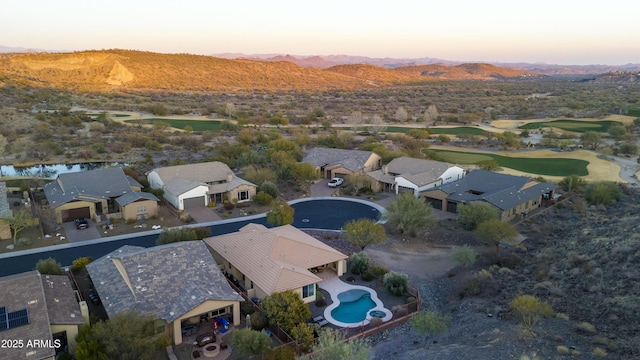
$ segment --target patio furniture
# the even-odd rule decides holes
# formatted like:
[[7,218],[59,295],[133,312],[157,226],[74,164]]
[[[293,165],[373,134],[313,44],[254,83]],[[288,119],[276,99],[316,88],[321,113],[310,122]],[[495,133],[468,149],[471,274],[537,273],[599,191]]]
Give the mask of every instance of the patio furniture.
[[214,333],[207,333],[199,335],[196,338],[195,344],[201,347],[208,344],[215,343],[216,341],[216,337]]
[[327,325],[329,322],[322,316],[317,316],[313,318],[314,322],[315,322],[322,327],[323,326]]

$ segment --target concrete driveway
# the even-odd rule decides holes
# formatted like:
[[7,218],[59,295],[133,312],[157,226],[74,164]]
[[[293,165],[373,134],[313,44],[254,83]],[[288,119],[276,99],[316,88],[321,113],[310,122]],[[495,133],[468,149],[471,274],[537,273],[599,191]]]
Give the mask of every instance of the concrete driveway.
[[191,208],[187,210],[187,211],[192,218],[193,218],[196,223],[205,223],[214,221],[221,220],[221,217],[212,209],[204,206],[202,207]]
[[90,219],[87,219],[89,226],[85,229],[77,229],[74,222],[69,222],[63,223],[63,227],[67,236],[67,239],[70,243],[98,239],[102,238],[94,221]]

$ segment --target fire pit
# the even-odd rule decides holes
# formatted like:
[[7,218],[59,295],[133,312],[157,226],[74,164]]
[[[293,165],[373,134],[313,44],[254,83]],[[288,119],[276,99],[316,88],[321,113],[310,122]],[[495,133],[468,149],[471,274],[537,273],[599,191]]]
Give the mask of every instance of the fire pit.
[[203,348],[203,356],[208,358],[212,358],[218,355],[220,351],[218,346],[214,345],[208,345]]

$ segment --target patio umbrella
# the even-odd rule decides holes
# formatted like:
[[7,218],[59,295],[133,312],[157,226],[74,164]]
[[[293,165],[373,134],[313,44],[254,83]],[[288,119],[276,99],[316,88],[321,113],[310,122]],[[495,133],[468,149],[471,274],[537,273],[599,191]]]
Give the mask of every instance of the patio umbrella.
[[249,314],[247,314],[246,317],[246,326],[247,328],[251,328],[251,319]]

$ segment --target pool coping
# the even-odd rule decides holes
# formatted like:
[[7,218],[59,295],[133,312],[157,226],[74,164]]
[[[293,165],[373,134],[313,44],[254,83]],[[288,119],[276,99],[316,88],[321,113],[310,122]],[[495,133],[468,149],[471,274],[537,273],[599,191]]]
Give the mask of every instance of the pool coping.
[[[369,314],[373,311],[380,311],[385,313],[385,316],[381,318],[383,322],[391,320],[392,314],[390,310],[384,307],[383,302],[378,297],[376,291],[368,287],[360,285],[352,285],[344,282],[337,277],[328,278],[319,283],[318,286],[328,292],[333,302],[324,311],[324,316],[327,321],[335,326],[353,328],[368,325],[372,318]],[[347,323],[336,320],[331,314],[332,310],[336,308],[341,304],[338,296],[341,292],[357,289],[365,291],[369,293],[372,301],[377,305],[373,308],[369,309],[364,320],[356,323]]]

